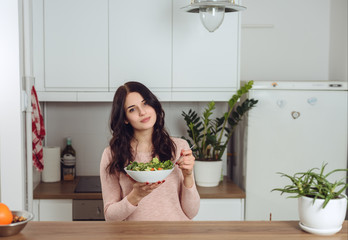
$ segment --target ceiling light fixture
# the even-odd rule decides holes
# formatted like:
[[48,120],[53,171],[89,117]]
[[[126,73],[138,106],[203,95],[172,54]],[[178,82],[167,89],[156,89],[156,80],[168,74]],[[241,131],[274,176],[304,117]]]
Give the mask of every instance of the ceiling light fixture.
[[214,32],[222,24],[224,17],[225,12],[227,13],[232,12],[236,12],[246,10],[246,7],[235,4],[235,0],[191,0],[191,4],[182,8],[186,11],[190,13],[199,13],[201,21],[205,28],[210,32]]

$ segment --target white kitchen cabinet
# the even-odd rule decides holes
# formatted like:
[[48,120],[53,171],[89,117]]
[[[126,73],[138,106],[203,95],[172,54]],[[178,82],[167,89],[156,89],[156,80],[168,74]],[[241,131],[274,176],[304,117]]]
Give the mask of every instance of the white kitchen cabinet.
[[167,92],[166,100],[170,100],[171,88],[171,60],[172,51],[171,47],[172,41],[172,18],[171,14],[172,8],[172,0],[154,0],[150,1],[136,0],[131,1],[109,0],[109,37],[110,55],[109,59],[110,73],[110,83],[111,91],[115,91],[119,86],[128,81],[137,81],[141,82],[155,92]]
[[33,209],[35,217],[34,220],[39,221],[72,221],[72,199],[37,199],[33,201]]
[[[199,212],[193,220],[198,221],[244,221],[244,199],[200,199],[200,208]],[[34,220],[39,221],[73,221],[73,199],[35,199],[33,205],[34,205],[33,210],[35,216]]]
[[240,13],[227,13],[221,26],[215,32],[211,33],[206,30],[200,21],[199,14],[188,13],[180,9],[190,3],[186,0],[177,0],[173,2],[173,98],[179,100],[183,98],[191,100],[228,100],[239,85],[239,27]]
[[200,221],[244,221],[244,199],[200,199],[200,209],[197,215],[193,220]]
[[40,101],[95,101],[112,102],[115,89],[126,81],[140,81],[150,88],[161,101],[227,101],[233,94],[239,86],[239,31],[240,13],[232,13],[226,14],[222,26],[213,33],[209,33],[203,26],[199,19],[199,14],[188,13],[180,9],[190,3],[185,0],[155,0],[148,2],[143,1],[97,0],[35,0],[33,4],[33,69],[36,87]]
[[[346,81],[347,77],[346,73],[347,61],[347,19],[347,1],[323,0],[289,0],[285,1],[271,0],[243,0],[243,5],[248,8],[242,15],[241,48],[241,80],[250,80],[289,81],[293,80],[298,81],[314,81],[337,80]],[[342,7],[334,6],[341,3]],[[336,75],[343,72],[340,77]],[[341,20],[335,22],[336,18]],[[345,13],[345,17],[340,13]]]
[[[37,0],[33,2],[33,40],[35,85],[38,91],[60,91],[64,92],[75,91],[108,91],[108,0]],[[73,101],[76,95],[66,95],[67,99]],[[59,100],[61,95],[57,95]]]

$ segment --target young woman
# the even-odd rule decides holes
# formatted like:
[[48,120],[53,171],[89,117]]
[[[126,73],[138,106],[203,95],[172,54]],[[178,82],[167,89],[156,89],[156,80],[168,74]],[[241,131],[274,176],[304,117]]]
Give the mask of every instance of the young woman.
[[[125,220],[140,221],[144,220],[155,221],[169,221],[190,220],[196,215],[199,209],[200,198],[195,185],[193,174],[194,157],[186,140],[170,137],[164,127],[164,112],[159,101],[153,93],[141,83],[135,82],[128,82],[118,88],[115,94],[111,114],[110,125],[112,136],[108,146],[103,153],[100,166],[100,173],[104,206],[104,213],[106,221],[120,221]],[[164,181],[151,184],[136,182],[125,174],[124,168],[132,161],[149,162],[154,157],[158,157],[161,162],[169,159],[173,161],[182,155],[183,156],[171,174]]]

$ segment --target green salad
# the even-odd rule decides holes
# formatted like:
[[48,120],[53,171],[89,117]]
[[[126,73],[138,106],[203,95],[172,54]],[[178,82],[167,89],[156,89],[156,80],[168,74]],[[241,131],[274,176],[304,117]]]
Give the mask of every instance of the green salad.
[[167,160],[163,162],[160,162],[158,158],[154,157],[151,161],[147,163],[131,162],[126,168],[127,170],[138,171],[151,171],[168,170],[173,168],[173,164],[171,160]]

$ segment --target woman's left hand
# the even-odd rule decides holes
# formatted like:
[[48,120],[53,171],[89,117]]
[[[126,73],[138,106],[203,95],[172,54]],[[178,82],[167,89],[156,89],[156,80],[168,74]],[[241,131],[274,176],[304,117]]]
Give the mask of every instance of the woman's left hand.
[[184,177],[191,176],[192,174],[195,158],[192,154],[192,150],[188,149],[190,150],[181,150],[181,154],[182,158],[177,161],[176,163],[178,166],[182,171]]

